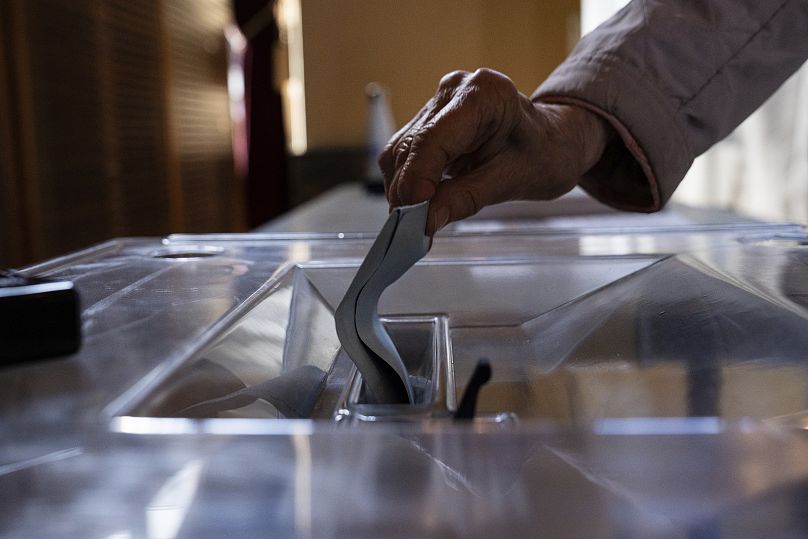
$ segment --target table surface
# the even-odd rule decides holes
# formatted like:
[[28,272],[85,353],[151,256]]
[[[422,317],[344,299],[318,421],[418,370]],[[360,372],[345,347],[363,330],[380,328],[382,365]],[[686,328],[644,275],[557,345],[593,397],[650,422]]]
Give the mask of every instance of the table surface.
[[[568,194],[554,201],[522,201],[510,202],[484,208],[476,215],[446,227],[450,231],[489,231],[506,229],[510,227],[571,229],[585,227],[648,227],[743,223],[751,223],[756,221],[729,212],[710,209],[703,209],[671,204],[662,211],[650,214],[619,212],[596,201],[577,187]],[[254,232],[283,233],[334,232],[377,232],[388,216],[388,204],[383,195],[367,193],[360,183],[352,183],[338,186],[260,227]]]

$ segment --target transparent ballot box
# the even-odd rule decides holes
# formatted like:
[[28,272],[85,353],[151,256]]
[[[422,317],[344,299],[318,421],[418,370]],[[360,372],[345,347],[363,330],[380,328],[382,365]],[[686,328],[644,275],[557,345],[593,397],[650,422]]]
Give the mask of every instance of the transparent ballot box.
[[798,425],[808,404],[808,244],[801,227],[787,225],[732,225],[660,229],[554,231],[535,229],[483,234],[451,234],[437,237],[430,253],[381,296],[380,314],[409,371],[417,397],[412,405],[375,405],[364,401],[361,377],[340,346],[334,326],[334,312],[373,239],[365,235],[233,235],[171,236],[157,245],[145,240],[119,240],[40,269],[78,282],[85,300],[86,363],[112,353],[127,359],[118,364],[120,385],[110,385],[106,413],[116,417],[313,419],[344,424],[373,421],[449,422],[477,362],[486,357],[492,366],[492,380],[479,391],[478,419],[507,422],[540,420],[570,426],[587,426],[601,419],[676,417],[755,418]]
[[[3,418],[7,441],[0,451],[0,479],[10,496],[2,530],[12,537],[773,537],[805,537],[808,476],[808,237],[799,225],[740,225],[573,229],[522,228],[438,234],[428,255],[380,296],[381,319],[402,357],[415,392],[411,405],[370,403],[363,380],[337,339],[333,313],[375,238],[362,234],[176,235],[161,239],[119,239],[26,269],[28,273],[73,281],[81,301],[82,347],[76,355],[4,369]],[[468,382],[483,357],[491,364],[491,380],[480,388],[473,420],[459,419],[474,386]]]

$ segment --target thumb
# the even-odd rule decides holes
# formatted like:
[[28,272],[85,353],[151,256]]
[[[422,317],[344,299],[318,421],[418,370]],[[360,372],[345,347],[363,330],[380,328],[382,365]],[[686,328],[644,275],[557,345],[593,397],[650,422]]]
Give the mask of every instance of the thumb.
[[431,198],[436,194],[446,166],[456,159],[480,147],[490,135],[488,131],[479,129],[481,125],[487,125],[489,111],[479,103],[482,98],[461,93],[454,96],[447,105],[411,136],[411,144],[407,158],[391,182],[390,190],[394,190],[401,204],[414,204]]
[[474,173],[445,180],[438,184],[435,194],[430,202],[429,214],[427,222],[427,234],[432,235],[449,223],[460,220],[475,214],[481,209],[486,206],[506,201],[511,198],[509,194],[512,190],[508,190],[506,182],[497,181],[486,171],[475,171]]

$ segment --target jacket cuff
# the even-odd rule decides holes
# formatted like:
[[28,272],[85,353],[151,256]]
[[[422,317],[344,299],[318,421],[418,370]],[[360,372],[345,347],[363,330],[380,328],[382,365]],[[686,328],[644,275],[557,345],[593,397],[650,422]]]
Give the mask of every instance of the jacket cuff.
[[603,117],[620,135],[605,150],[600,160],[579,182],[582,188],[599,200],[620,209],[635,211],[651,212],[662,209],[693,162],[693,154],[683,126],[678,121],[672,105],[668,103],[659,91],[632,66],[620,62],[611,57],[603,56],[595,58],[571,59],[560,66],[536,91],[532,97],[534,101],[579,105]]

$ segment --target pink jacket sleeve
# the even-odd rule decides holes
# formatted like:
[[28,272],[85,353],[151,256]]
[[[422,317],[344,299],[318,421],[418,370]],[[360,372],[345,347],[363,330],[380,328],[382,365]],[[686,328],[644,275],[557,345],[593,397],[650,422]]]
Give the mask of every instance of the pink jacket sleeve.
[[620,135],[605,151],[599,163],[582,179],[581,186],[598,199],[619,208],[637,211],[657,211],[666,203],[696,157],[723,138],[766,100],[808,57],[808,0],[634,0],[615,16],[583,38],[571,54],[532,95],[535,101],[579,104],[605,117]]

